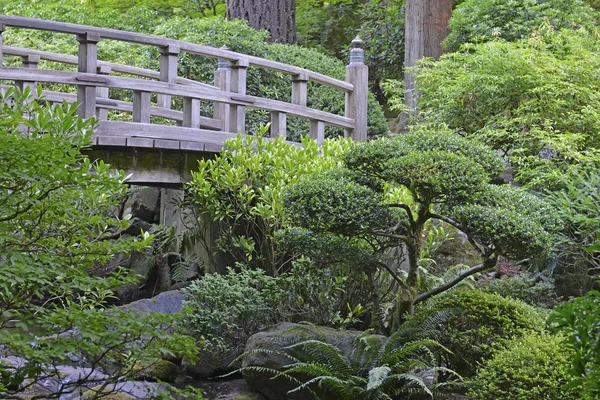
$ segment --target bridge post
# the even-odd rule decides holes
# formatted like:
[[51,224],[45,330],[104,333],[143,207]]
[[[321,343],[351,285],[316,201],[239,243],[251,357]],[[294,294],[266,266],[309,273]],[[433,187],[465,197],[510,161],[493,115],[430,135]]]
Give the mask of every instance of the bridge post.
[[311,120],[310,123],[310,137],[315,140],[316,140],[318,145],[322,147],[324,140],[325,129],[325,125],[323,121],[315,120]]
[[345,137],[350,137],[355,141],[363,141],[367,139],[367,114],[368,92],[368,68],[364,63],[364,51],[362,47],[364,42],[357,36],[352,42],[352,49],[350,53],[350,61],[346,68],[346,82],[351,83],[354,87],[353,92],[346,92],[345,111],[345,116],[354,119],[355,125],[353,130],[346,130]]
[[[214,74],[214,86],[218,87],[222,91],[230,92],[231,88],[231,73],[230,64],[228,60],[219,59],[217,69]],[[229,104],[223,103],[214,103],[214,113],[213,115],[214,119],[220,120],[222,124],[222,132],[230,132],[230,108]],[[220,50],[229,50],[226,46],[222,46]]]
[[[33,55],[29,54],[21,57],[22,67],[28,69],[37,69],[41,58],[37,55]],[[20,91],[24,92],[26,88],[30,89],[31,98],[33,99],[36,94],[37,90],[37,84],[34,82],[17,80],[19,81],[15,81],[15,84]]]
[[[178,56],[180,53],[180,47],[176,45],[170,45],[164,46],[159,48],[160,56],[160,82],[176,83],[177,79],[178,61]],[[157,98],[157,106],[171,109],[171,96],[159,94]]]
[[[96,91],[97,98],[101,98],[108,99],[109,97],[109,87],[98,87]],[[110,66],[102,65],[97,67],[97,74],[106,76],[110,75],[112,70]],[[97,113],[99,120],[108,120],[108,110],[105,108],[98,108]]]
[[[249,65],[249,61],[245,58],[241,58],[231,65],[231,92],[237,93],[242,95],[246,95],[247,69]],[[236,133],[245,133],[245,117],[246,111],[244,105],[230,105],[230,131]]]
[[[78,72],[82,73],[97,74],[97,44],[100,40],[100,34],[92,32],[88,32],[76,35],[79,43],[78,58]],[[79,116],[83,118],[90,118],[96,116],[96,88],[90,81],[90,85],[78,85],[77,93],[78,111]]]

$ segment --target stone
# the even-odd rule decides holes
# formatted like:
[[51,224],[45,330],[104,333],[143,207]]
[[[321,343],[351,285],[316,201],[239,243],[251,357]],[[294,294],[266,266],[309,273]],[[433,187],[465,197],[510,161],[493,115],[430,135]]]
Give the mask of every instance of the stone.
[[131,303],[123,307],[124,309],[135,310],[141,312],[157,312],[165,314],[175,314],[181,312],[184,299],[183,295],[180,291],[174,290],[164,292],[150,299],[142,299]]
[[[330,328],[284,322],[271,327],[250,337],[245,348],[246,352],[257,349],[269,350],[290,353],[283,348],[308,340],[320,340],[332,344],[338,348],[346,358],[351,360],[359,356],[354,354],[354,344],[356,337],[362,333],[358,331],[343,331]],[[286,393],[297,386],[285,379],[271,379],[273,375],[263,372],[243,370],[242,374],[247,383],[253,387],[267,399],[272,400],[312,400],[313,396],[307,391],[300,391],[290,394]],[[278,370],[291,363],[290,359],[282,355],[262,352],[249,354],[243,358],[242,367],[254,366]],[[334,400],[324,396],[322,400]],[[385,336],[381,336],[380,340],[385,340]]]
[[125,203],[124,210],[125,208],[124,214],[131,214],[133,218],[138,218],[148,223],[154,223],[159,221],[160,215],[160,188],[145,188],[134,193]]
[[135,371],[133,376],[135,380],[150,381],[160,381],[169,383],[173,383],[177,377],[178,373],[178,366],[167,360],[156,359],[146,364],[141,364],[140,362],[136,362],[132,369]]
[[137,217],[133,217],[130,221],[130,226],[124,232],[128,234],[137,236],[142,234],[142,232],[147,232],[151,229],[152,225],[152,224],[141,219]]
[[264,397],[246,383],[244,379],[234,379],[232,380],[215,380],[199,382],[197,386],[203,389],[207,399],[224,400],[265,400]]

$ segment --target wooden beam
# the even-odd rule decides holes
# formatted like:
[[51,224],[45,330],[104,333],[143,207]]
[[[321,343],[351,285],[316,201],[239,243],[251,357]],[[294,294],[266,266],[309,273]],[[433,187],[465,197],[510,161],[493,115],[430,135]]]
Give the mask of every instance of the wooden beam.
[[148,124],[150,123],[150,92],[134,90],[133,93],[133,109],[132,118],[133,122],[143,123]]
[[279,137],[286,137],[287,121],[286,114],[284,113],[273,111],[271,114],[271,120],[270,133],[272,138]]
[[183,125],[183,127],[200,128],[200,100],[187,97],[189,98],[184,98]]
[[[109,87],[98,87],[96,90],[96,94],[97,98],[105,99],[109,99]],[[98,107],[98,101],[96,101],[97,108],[96,112],[100,120],[108,120],[108,109],[100,107]],[[111,67],[104,65],[99,65],[97,68],[97,75],[104,75],[108,76],[111,72]]]
[[307,88],[308,78],[307,74],[300,74],[292,76],[292,103],[303,106],[307,106]]
[[[93,32],[87,32],[76,35],[79,43],[78,58],[78,72],[92,74],[96,74],[97,70],[97,44],[100,39],[100,34]],[[83,118],[90,118],[96,116],[96,87],[93,85],[80,85],[77,92],[78,110],[78,114]]]
[[318,120],[311,120],[310,123],[310,137],[315,140],[316,140],[318,145],[322,146],[324,142],[325,126],[323,122]]
[[[240,59],[237,63],[231,66],[232,69],[231,74],[231,91],[238,94],[245,95],[246,92],[248,59]],[[230,130],[235,133],[245,133],[245,117],[246,111],[244,105],[234,104],[230,104]]]
[[[180,47],[177,45],[168,45],[160,48],[160,81],[170,83],[177,83],[178,63],[178,56],[180,52]],[[158,96],[157,105],[160,107],[171,108],[171,96],[160,94]]]

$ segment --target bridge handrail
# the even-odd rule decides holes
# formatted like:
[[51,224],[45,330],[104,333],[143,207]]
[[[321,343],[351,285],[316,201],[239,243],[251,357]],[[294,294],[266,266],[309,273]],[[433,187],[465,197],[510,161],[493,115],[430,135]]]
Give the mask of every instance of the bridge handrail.
[[260,67],[294,76],[305,76],[311,81],[329,86],[341,91],[351,92],[355,89],[352,84],[312,71],[278,62],[221,49],[195,44],[173,39],[131,32],[53,21],[14,16],[0,15],[0,22],[10,27],[31,29],[78,35],[83,35],[90,32],[97,34],[100,38],[158,47],[174,46],[185,52],[202,56],[227,60],[236,64],[247,62],[252,66]]
[[[310,135],[319,142],[323,141],[325,124],[346,129],[346,135],[358,140],[366,140],[367,122],[368,69],[364,64],[364,53],[360,39],[355,39],[350,54],[350,63],[346,68],[346,82],[298,67],[222,49],[144,34],[59,22],[12,16],[0,15],[0,78],[14,80],[18,86],[35,88],[37,82],[66,84],[77,87],[78,113],[85,118],[98,116],[101,121],[107,121],[108,109],[131,111],[134,123],[149,124],[152,116],[170,116],[185,127],[197,129],[205,127],[231,133],[245,132],[246,107],[263,109],[271,112],[271,136],[286,136],[287,114],[310,120]],[[75,35],[79,44],[78,57],[37,50],[3,46],[1,35],[7,27],[41,30]],[[160,55],[160,71],[155,71],[98,60],[97,45],[101,38],[158,47]],[[247,69],[250,65],[288,74],[291,78],[291,103],[246,95]],[[218,67],[215,72],[214,86],[178,77],[178,56],[182,52],[218,59]],[[345,93],[345,116],[313,109],[307,106],[307,85],[309,81],[329,86]],[[36,69],[40,59],[77,66],[77,72]],[[133,91],[133,101],[129,103],[109,99],[109,89],[124,89]],[[6,68],[1,65],[3,53],[21,57],[22,68]],[[214,118],[200,116],[200,100],[215,102]],[[167,112],[171,107],[171,95],[183,98],[183,112]],[[112,71],[149,79],[135,79],[110,75]],[[158,93],[157,106],[151,104],[151,93]],[[60,93],[52,93],[53,98],[60,99]],[[68,100],[72,96],[62,96]]]

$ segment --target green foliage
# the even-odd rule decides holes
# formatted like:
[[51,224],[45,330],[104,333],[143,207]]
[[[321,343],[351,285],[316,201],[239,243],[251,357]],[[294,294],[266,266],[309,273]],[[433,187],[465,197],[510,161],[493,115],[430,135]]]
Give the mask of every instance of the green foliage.
[[[114,256],[144,249],[150,244],[151,236],[146,235],[140,240],[130,239],[110,240],[113,235],[129,227],[127,220],[110,217],[110,212],[126,189],[124,172],[112,173],[102,161],[92,162],[80,152],[88,145],[96,121],[77,118],[75,105],[43,105],[40,101],[22,96],[11,88],[0,94],[0,329],[0,341],[8,353],[27,360],[22,367],[2,367],[0,391],[12,396],[22,390],[24,379],[60,378],[56,365],[70,365],[84,360],[96,370],[102,365],[114,365],[114,371],[109,383],[131,378],[131,367],[136,360],[183,354],[193,356],[196,348],[189,339],[164,330],[174,321],[173,316],[151,314],[143,316],[109,306],[114,299],[113,289],[136,282],[136,278],[127,276],[124,270],[102,277],[89,274],[98,267],[105,264]],[[83,382],[62,382],[56,395],[72,393]]]
[[567,387],[572,388],[581,388],[582,394],[581,399],[586,400],[598,399],[600,395],[600,291],[590,291],[586,296],[568,301],[557,307],[548,321],[557,327],[566,337],[572,354],[570,362],[570,380]]
[[[557,228],[559,222],[545,203],[522,189],[507,185],[501,186],[490,184],[503,168],[502,161],[492,149],[478,142],[455,135],[443,127],[419,126],[413,132],[390,139],[381,139],[355,145],[345,154],[345,168],[300,181],[288,188],[283,204],[289,211],[291,223],[303,229],[291,230],[283,236],[295,251],[319,262],[346,263],[360,268],[367,273],[384,269],[399,284],[397,320],[412,307],[414,301],[419,302],[450,288],[477,272],[494,267],[500,255],[533,261],[548,254],[552,244],[552,230]],[[419,261],[431,221],[443,221],[466,233],[477,247],[483,259],[483,265],[455,271],[449,281],[441,281],[439,287],[429,288],[422,275],[424,264]],[[409,262],[408,272],[400,271],[395,267],[405,259]],[[377,309],[377,288],[374,284],[373,309]],[[392,252],[400,246],[405,250],[400,254]]]
[[402,331],[388,338],[384,338],[367,331],[356,337],[351,358],[333,344],[318,340],[307,340],[285,348],[280,354],[290,359],[291,363],[280,371],[267,368],[248,366],[241,370],[259,369],[263,372],[272,373],[275,379],[283,377],[298,385],[287,393],[308,392],[316,399],[329,395],[341,400],[357,399],[376,400],[390,399],[402,396],[424,395],[428,398],[433,398],[439,386],[436,381],[439,372],[453,373],[448,369],[435,367],[435,353],[448,351],[436,341],[426,339],[404,342],[400,342]]
[[263,139],[260,135],[246,138],[240,137],[225,143],[229,150],[222,153],[214,159],[200,161],[198,171],[192,173],[193,179],[186,186],[186,204],[194,209],[198,218],[217,224],[221,231],[220,238],[217,244],[220,251],[230,256],[236,261],[263,268],[275,276],[289,259],[287,255],[279,253],[273,240],[273,233],[285,226],[285,212],[281,199],[286,186],[298,181],[302,176],[311,176],[330,169],[339,163],[338,158],[351,144],[348,140],[326,141],[321,151],[315,141],[305,138],[301,148],[288,143],[281,138],[274,140]]
[[598,239],[600,232],[600,222],[598,218],[600,214],[600,173],[594,169],[584,172],[572,172],[559,178],[559,190],[545,192],[546,200],[553,205],[557,213],[564,222],[564,227],[561,232],[559,243],[560,258],[564,261],[576,264],[582,260],[590,271],[590,275],[600,275],[600,247],[594,244]]
[[506,343],[506,347],[498,351],[478,369],[477,374],[470,383],[469,398],[473,400],[504,399],[527,400],[554,400],[581,399],[579,394],[572,391],[568,392],[562,391],[561,387],[569,380],[568,366],[572,351],[564,346],[564,337],[545,333],[532,333],[512,340]]
[[515,299],[537,307],[552,308],[559,302],[554,290],[554,284],[546,278],[544,279],[537,279],[521,274],[514,276],[506,276],[492,281],[486,285],[479,288],[485,292],[493,293],[505,297]]
[[440,343],[449,349],[453,353],[443,358],[443,364],[464,376],[472,376],[478,363],[492,355],[494,347],[513,337],[519,337],[530,331],[541,331],[544,325],[544,320],[534,308],[522,302],[477,290],[451,291],[445,295],[437,297],[419,307],[413,316],[408,318],[405,329],[417,328],[426,320],[439,313],[449,313],[449,317],[440,328],[441,332],[436,338]]
[[493,42],[470,46],[468,51],[443,55],[439,61],[425,60],[414,73],[422,95],[418,101],[425,120],[444,123],[464,136],[479,138],[503,154],[513,170],[517,180],[530,186],[547,187],[554,184],[556,171],[566,172],[570,166],[586,166],[596,169],[599,162],[598,151],[600,140],[596,127],[599,120],[598,108],[600,82],[593,73],[600,65],[597,40],[594,36],[583,31],[574,32],[564,30],[556,32],[547,31],[532,40],[513,43]]
[[593,31],[598,21],[598,15],[590,6],[579,0],[517,0],[513,1],[497,0],[465,0],[454,11],[449,23],[450,33],[443,44],[448,51],[458,51],[463,43],[476,43],[493,40],[499,38],[508,41],[513,41],[535,35],[542,25],[547,25],[555,29],[567,28],[576,29],[582,26]]
[[[188,310],[180,324],[181,330],[206,344],[201,355],[203,364],[226,364],[241,354],[248,338],[255,333],[273,323],[290,320],[301,320],[321,325],[336,326],[356,323],[354,319],[363,312],[361,306],[354,303],[355,299],[348,300],[345,296],[347,288],[343,278],[332,275],[332,270],[316,269],[298,261],[289,272],[277,277],[269,277],[261,270],[251,270],[241,266],[239,273],[229,268],[226,275],[208,274],[182,290],[186,299],[185,306]],[[343,305],[348,307],[348,312],[343,315],[339,312]],[[353,301],[352,307],[343,301]]]

